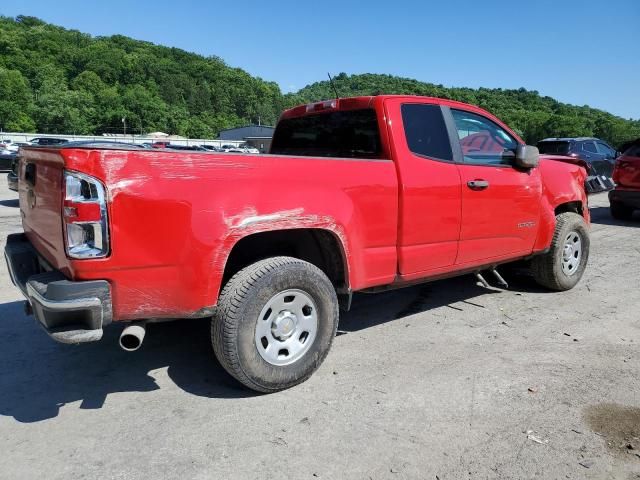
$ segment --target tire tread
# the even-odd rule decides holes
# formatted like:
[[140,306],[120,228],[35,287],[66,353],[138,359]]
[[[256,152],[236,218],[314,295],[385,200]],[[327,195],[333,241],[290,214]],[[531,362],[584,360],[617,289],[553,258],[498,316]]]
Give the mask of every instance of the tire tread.
[[[549,251],[544,254],[536,256],[531,262],[531,272],[536,282],[541,285],[552,290],[559,291],[567,290],[566,286],[562,284],[555,267],[557,249],[563,249],[565,226],[579,222],[584,224],[584,220],[582,216],[573,212],[565,212],[556,216],[556,224]],[[588,255],[588,244],[583,254]]]
[[[241,317],[240,310],[251,294],[255,286],[264,276],[277,269],[285,268],[294,264],[301,264],[314,269],[324,275],[317,267],[304,261],[291,257],[280,256],[264,259],[246,267],[233,275],[223,288],[219,296],[218,304],[211,323],[211,340],[214,351],[223,368],[242,384],[254,390],[265,393],[276,392],[281,388],[272,388],[261,385],[252,380],[243,370],[238,357],[238,349],[236,344]],[[301,383],[310,377],[315,369],[297,380],[295,384]],[[317,365],[321,364],[328,353],[328,348],[317,361]]]

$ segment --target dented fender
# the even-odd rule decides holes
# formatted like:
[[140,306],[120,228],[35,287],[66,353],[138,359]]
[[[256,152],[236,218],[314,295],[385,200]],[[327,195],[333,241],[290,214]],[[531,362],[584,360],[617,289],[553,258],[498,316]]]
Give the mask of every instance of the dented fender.
[[557,158],[541,156],[540,166],[543,190],[541,200],[541,210],[538,234],[533,252],[547,250],[551,244],[556,224],[556,209],[565,204],[577,202],[581,203],[583,216],[586,222],[590,225],[590,218],[587,195],[584,189],[584,183],[587,175],[585,167],[580,162],[559,162]]

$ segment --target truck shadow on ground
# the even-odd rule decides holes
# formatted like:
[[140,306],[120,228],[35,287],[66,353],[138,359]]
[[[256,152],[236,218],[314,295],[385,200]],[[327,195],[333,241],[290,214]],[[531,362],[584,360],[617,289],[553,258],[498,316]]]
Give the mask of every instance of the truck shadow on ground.
[[34,318],[24,316],[22,302],[0,304],[0,408],[0,414],[25,423],[37,422],[56,417],[63,405],[80,401],[82,409],[101,409],[108,395],[117,392],[151,392],[160,388],[153,375],[152,371],[168,367],[168,375],[178,387],[195,395],[216,398],[237,398],[255,395],[235,382],[216,361],[209,343],[209,321],[186,320],[179,322],[154,324],[149,326],[145,343],[138,352],[128,353],[121,350],[117,342],[122,327],[106,328],[104,338],[99,342],[77,346],[56,344],[35,323]]
[[[118,348],[118,339],[122,326],[106,327],[103,339],[99,342],[77,346],[63,345],[54,342],[35,323],[33,317],[26,317],[23,311],[23,302],[0,303],[0,415],[12,417],[19,422],[28,423],[43,421],[58,416],[61,407],[79,401],[81,409],[101,409],[109,394],[120,392],[151,392],[161,388],[154,378],[154,370],[166,368],[168,376],[177,387],[191,394],[211,398],[242,398],[258,395],[241,386],[219,365],[210,346],[209,323],[206,319],[149,324],[144,345],[137,352],[127,353]],[[344,334],[403,319],[408,316],[440,307],[450,307],[452,312],[464,314],[465,310],[484,307],[477,297],[500,292],[475,285],[474,277],[466,276],[378,294],[355,295],[352,311],[342,314],[338,334]],[[422,316],[419,321],[436,321]]]
[[590,208],[591,218],[591,222],[594,224],[608,225],[632,227],[640,228],[640,211],[635,211],[631,220],[617,220],[612,217],[608,206],[600,206],[596,207]]

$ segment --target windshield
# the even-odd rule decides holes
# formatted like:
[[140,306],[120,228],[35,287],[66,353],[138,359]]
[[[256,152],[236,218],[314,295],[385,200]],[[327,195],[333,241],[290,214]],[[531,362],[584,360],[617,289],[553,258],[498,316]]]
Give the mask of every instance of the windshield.
[[278,125],[274,134],[271,150],[271,154],[356,158],[379,158],[381,154],[381,144],[375,109],[362,109],[360,110],[336,111],[281,120]]
[[537,144],[538,149],[541,154],[546,154],[565,155],[569,153],[570,147],[570,143],[565,141],[542,141]]

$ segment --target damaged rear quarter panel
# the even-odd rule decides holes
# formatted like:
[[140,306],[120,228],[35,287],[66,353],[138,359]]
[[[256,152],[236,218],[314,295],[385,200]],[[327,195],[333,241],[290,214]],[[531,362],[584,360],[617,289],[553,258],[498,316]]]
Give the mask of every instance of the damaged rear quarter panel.
[[396,270],[397,182],[392,161],[219,154],[161,151],[73,150],[64,150],[66,167],[93,175],[104,182],[108,190],[111,251],[109,258],[86,261],[71,261],[72,275],[78,279],[108,279],[113,284],[114,316],[118,320],[157,317],[178,317],[189,316],[215,304],[228,255],[237,241],[257,232],[298,228],[317,228],[329,231],[340,241],[347,264],[349,285],[355,289],[392,281]]

